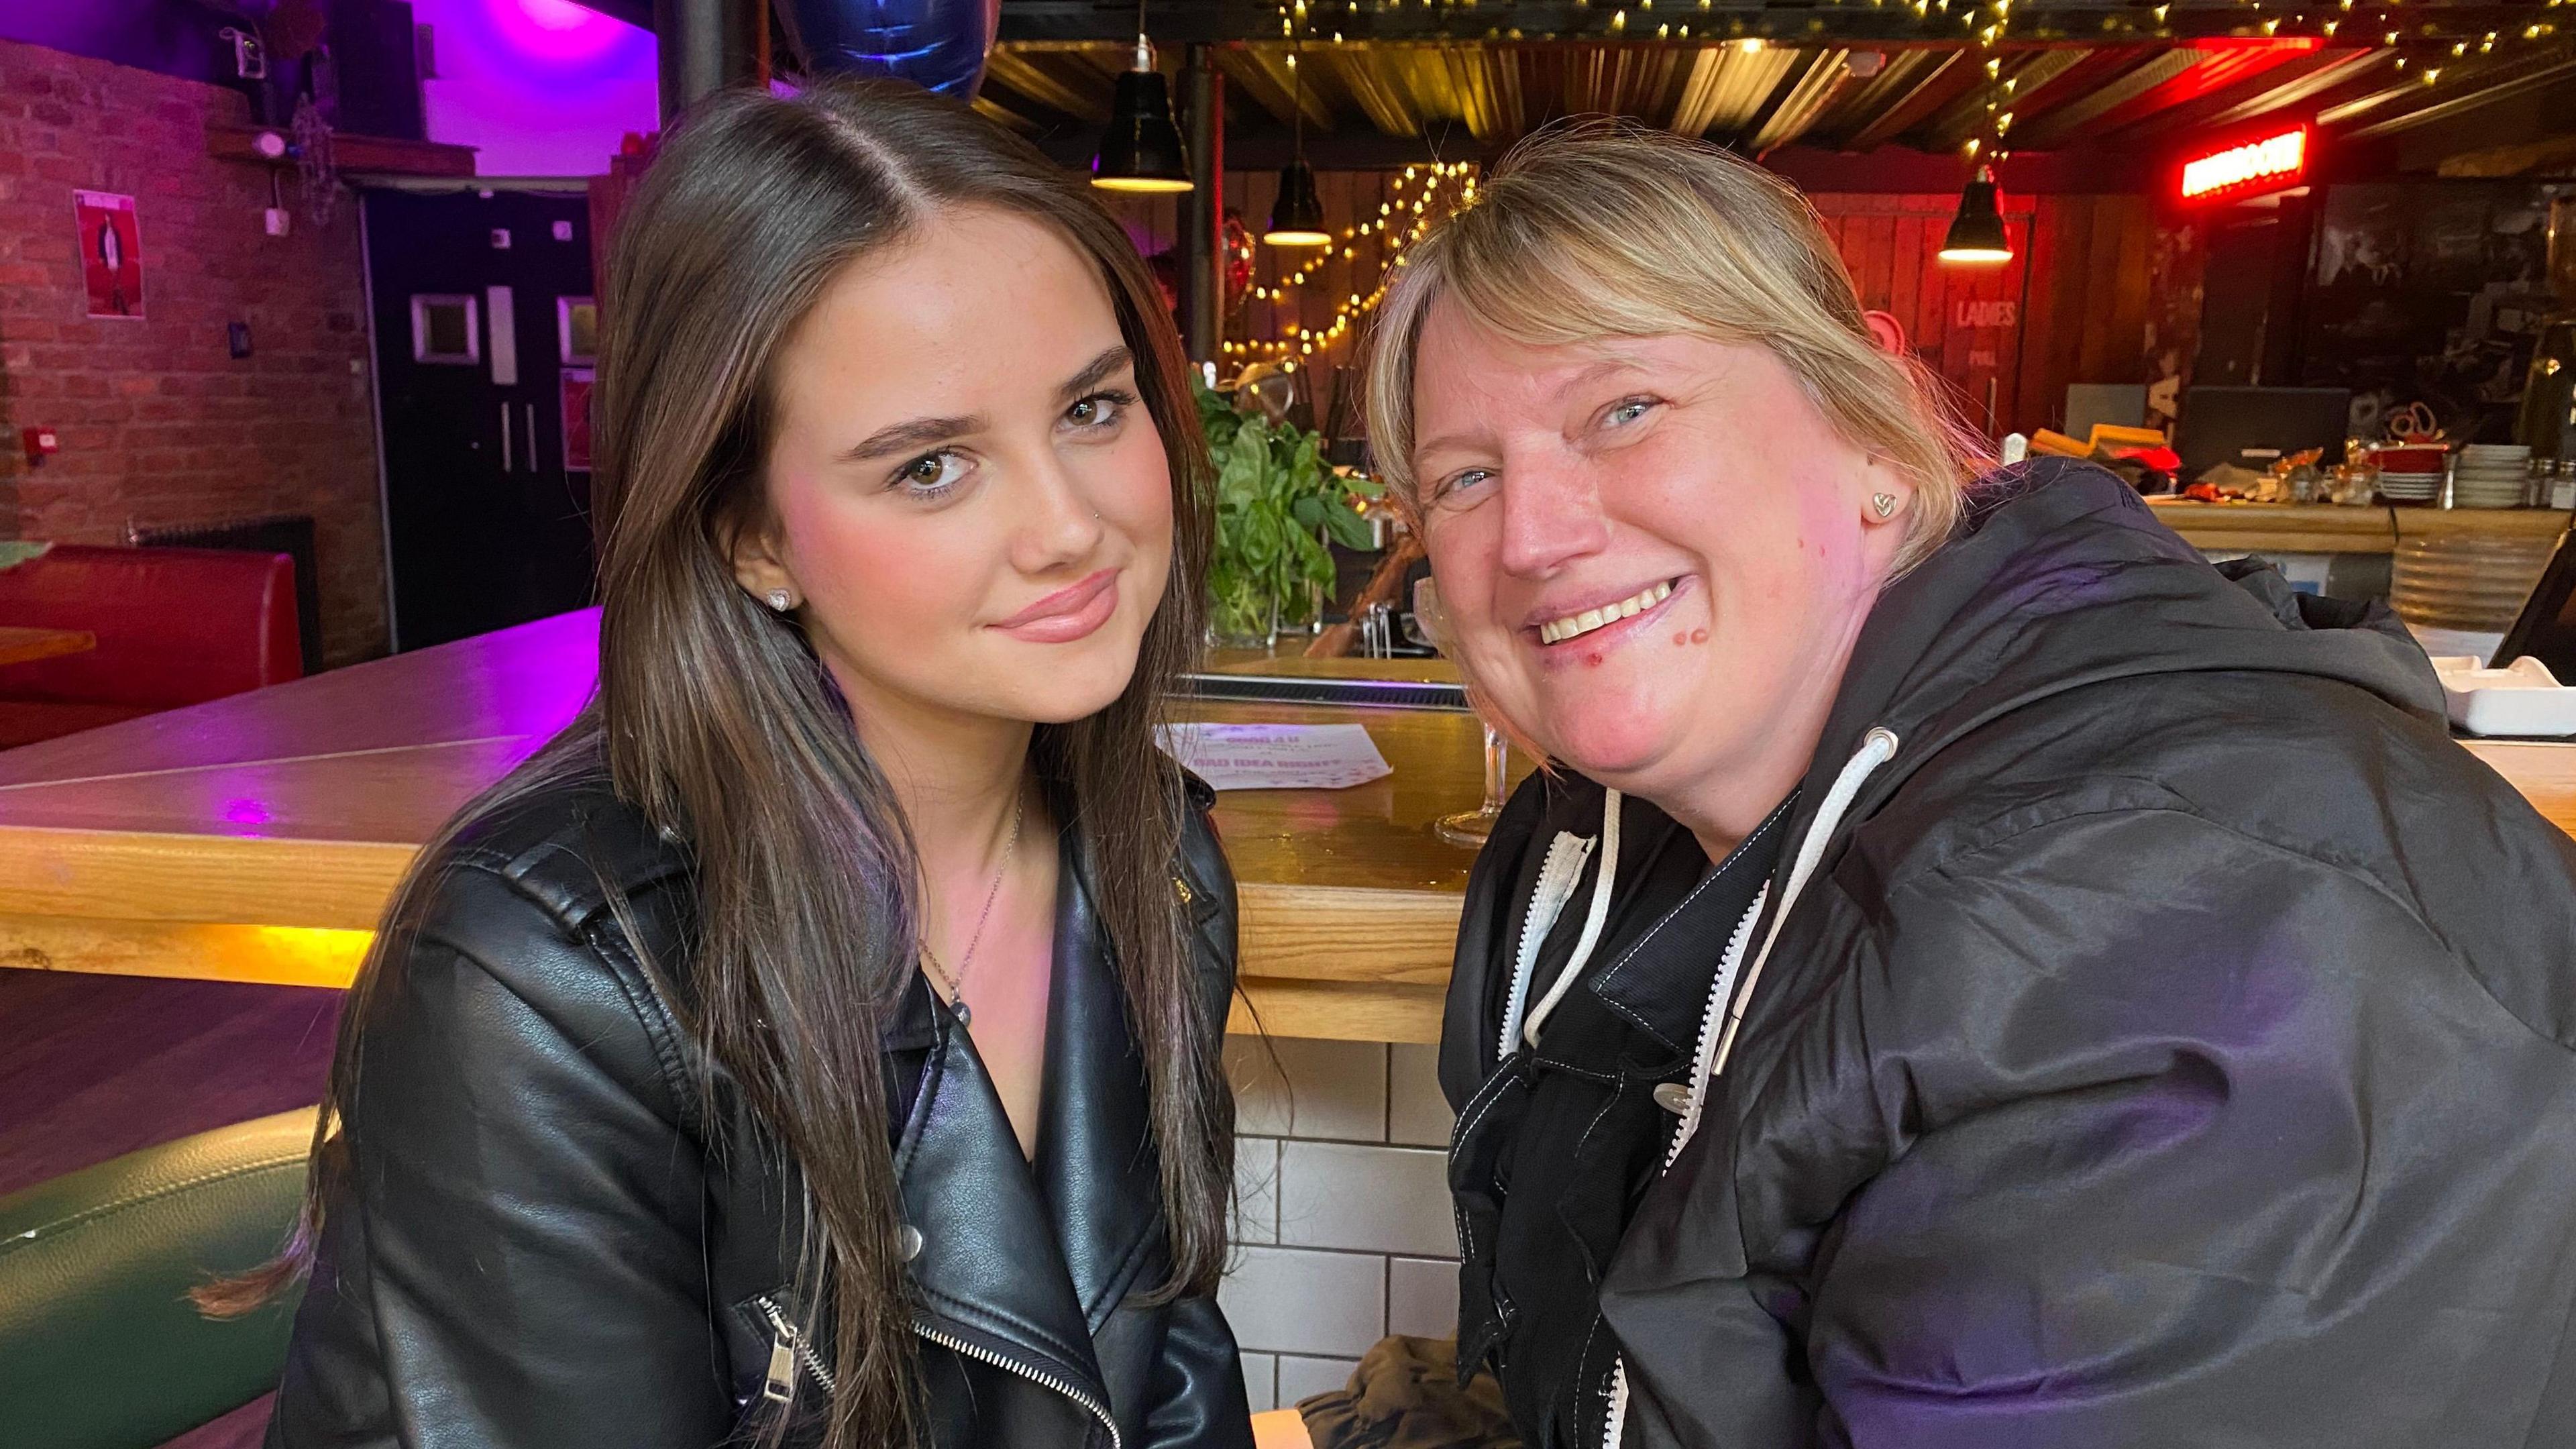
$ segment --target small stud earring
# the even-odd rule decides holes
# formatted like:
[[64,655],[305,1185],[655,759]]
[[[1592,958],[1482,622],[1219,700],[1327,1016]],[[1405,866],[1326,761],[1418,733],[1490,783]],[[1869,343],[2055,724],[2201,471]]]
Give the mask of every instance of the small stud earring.
[[1894,494],[1878,493],[1872,496],[1871,503],[1878,518],[1884,520],[1892,516],[1897,509],[1898,500]]
[[780,588],[771,590],[767,596],[767,602],[774,611],[784,613],[790,608],[792,601],[791,596],[787,590]]

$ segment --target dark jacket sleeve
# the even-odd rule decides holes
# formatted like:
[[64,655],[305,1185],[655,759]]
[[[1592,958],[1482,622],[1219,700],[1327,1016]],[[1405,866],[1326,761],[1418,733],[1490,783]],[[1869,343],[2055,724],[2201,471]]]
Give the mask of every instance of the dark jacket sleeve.
[[1174,1302],[1167,1310],[1164,1344],[1154,1375],[1155,1407],[1147,1418],[1143,1445],[1153,1449],[1251,1449],[1250,1408],[1236,1341],[1213,1296],[1194,1296]]
[[[1168,1306],[1162,1350],[1152,1376],[1153,1406],[1146,1418],[1145,1444],[1152,1449],[1250,1449],[1250,1414],[1237,1343],[1213,1295],[1184,1297]],[[1192,814],[1183,840],[1182,885],[1188,890],[1203,991],[1203,1007],[1215,1038],[1222,1039],[1236,981],[1239,940],[1238,900],[1235,881],[1208,813],[1213,807],[1215,793],[1193,777],[1189,780]]]
[[[2514,1023],[2409,906],[2404,884],[2273,845],[2181,811],[2129,811],[2059,820],[1889,884],[1876,920],[1815,948],[1840,958],[1839,979],[1790,1010],[1833,1013],[1834,1029],[1781,1032],[1793,1044],[1727,1081],[1731,1119],[1795,1124],[1766,1136],[1702,1135],[1647,1204],[1614,1265],[1607,1307],[1638,1386],[1631,1442],[1783,1446],[2332,1445],[2515,1442],[2554,1346],[2534,1343],[2519,1364],[2481,1363],[2440,1326],[2508,1313],[2551,1322],[2547,1286],[2500,1278],[2481,1264],[2565,1261],[2547,1226],[2464,1218],[2481,1199],[2460,1185],[2549,1161],[2556,1112],[2460,1111],[2462,1103],[2567,1099],[2564,1050]],[[2497,1383],[2496,1424],[2409,1424],[2405,1386],[2476,1377]],[[1743,1223],[1788,1225],[1748,1241]]]
[[468,865],[446,878],[421,936],[393,961],[365,1010],[356,1087],[342,1126],[348,1172],[328,1198],[324,1244],[298,1320],[271,1445],[403,1446],[407,1449],[703,1449],[726,1435],[733,1415],[716,1368],[703,1289],[701,1158],[659,1063],[671,1044],[653,1041],[635,1002],[643,984],[571,938],[499,876]]

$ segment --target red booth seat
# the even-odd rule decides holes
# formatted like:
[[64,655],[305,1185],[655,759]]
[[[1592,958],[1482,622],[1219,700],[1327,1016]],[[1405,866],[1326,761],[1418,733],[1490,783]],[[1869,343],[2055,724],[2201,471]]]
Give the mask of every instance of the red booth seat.
[[302,668],[291,556],[192,548],[125,548],[58,545],[42,556],[0,572],[0,625],[89,631],[98,645],[88,652],[0,667],[0,749],[297,678]]

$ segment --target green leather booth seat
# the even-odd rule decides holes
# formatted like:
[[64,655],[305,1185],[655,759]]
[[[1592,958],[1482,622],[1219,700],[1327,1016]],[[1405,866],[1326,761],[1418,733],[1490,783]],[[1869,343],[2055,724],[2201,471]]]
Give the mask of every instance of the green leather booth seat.
[[282,1364],[293,1304],[283,1300],[244,1318],[217,1322],[202,1317],[185,1294],[210,1275],[252,1268],[275,1252],[292,1226],[299,1206],[316,1112],[308,1108],[236,1125],[136,1152],[0,1199],[0,1444],[38,1449],[146,1449],[239,1407],[274,1387]]

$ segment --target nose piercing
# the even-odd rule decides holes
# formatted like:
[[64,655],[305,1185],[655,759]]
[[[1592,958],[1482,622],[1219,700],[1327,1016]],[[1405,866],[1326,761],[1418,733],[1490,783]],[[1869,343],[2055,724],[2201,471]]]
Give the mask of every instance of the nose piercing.
[[1897,506],[1898,500],[1893,494],[1877,493],[1872,496],[1871,503],[1876,515],[1883,520],[1891,517]]
[[767,602],[773,610],[783,613],[789,609],[792,601],[791,596],[785,588],[772,589],[767,596]]

